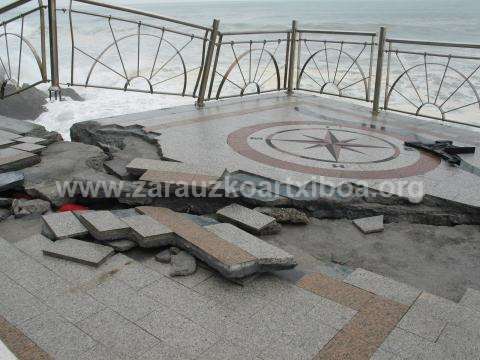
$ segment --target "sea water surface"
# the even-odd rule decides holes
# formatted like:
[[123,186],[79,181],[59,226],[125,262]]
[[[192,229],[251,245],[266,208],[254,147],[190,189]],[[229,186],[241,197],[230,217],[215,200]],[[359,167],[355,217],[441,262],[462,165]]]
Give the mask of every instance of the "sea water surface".
[[[226,0],[210,1],[180,1],[168,2],[153,0],[108,0],[112,3],[162,15],[206,26],[210,26],[214,18],[220,19],[222,31],[266,30],[271,29],[286,29],[291,26],[292,19],[296,19],[302,28],[315,29],[328,29],[362,31],[377,31],[380,26],[387,26],[389,36],[414,39],[474,43],[480,42],[480,1],[476,0],[333,0],[289,1],[285,0],[269,1],[230,1]],[[78,102],[67,99],[61,102],[52,102],[47,105],[48,111],[42,114],[36,121],[50,129],[59,131],[68,138],[68,130],[72,124],[81,121],[103,117],[174,106],[182,104],[193,104],[193,99],[186,97],[132,93],[117,91],[77,87],[76,91],[85,98],[85,102]],[[83,38],[96,52],[101,50],[101,37],[110,36],[107,30],[97,31],[93,21],[86,19],[82,26],[88,30]],[[64,43],[61,47],[60,64],[70,64],[70,45],[68,37],[68,17],[59,15],[60,35]],[[58,0],[59,8],[68,7],[68,1]],[[98,49],[94,48],[98,41]],[[69,74],[61,74],[68,78]]]

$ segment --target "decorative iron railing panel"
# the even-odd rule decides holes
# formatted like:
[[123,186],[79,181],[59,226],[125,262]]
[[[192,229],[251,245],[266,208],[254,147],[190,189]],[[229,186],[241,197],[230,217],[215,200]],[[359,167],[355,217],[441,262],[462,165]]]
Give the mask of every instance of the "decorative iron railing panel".
[[480,45],[445,43],[440,43],[394,39],[387,39],[386,52],[386,77],[384,101],[384,109],[392,110],[409,114],[447,121],[463,123],[470,125],[480,126]]
[[236,97],[278,91],[286,89],[288,72],[288,52],[291,33],[287,30],[265,32],[227,32],[219,34],[213,66],[211,79],[207,99],[218,99]]
[[333,31],[299,30],[296,42],[297,49],[297,64],[296,89],[318,93],[366,101],[371,101],[371,97],[376,33],[368,33]]
[[0,8],[0,98],[2,99],[22,92],[39,84],[47,81],[45,35],[45,7],[41,0],[19,0]]
[[159,94],[187,96],[197,97],[211,30],[212,29],[134,10],[86,0],[71,0],[69,8],[58,10],[68,16],[70,44],[71,42],[69,73],[61,72],[62,84],[70,86],[79,86]]

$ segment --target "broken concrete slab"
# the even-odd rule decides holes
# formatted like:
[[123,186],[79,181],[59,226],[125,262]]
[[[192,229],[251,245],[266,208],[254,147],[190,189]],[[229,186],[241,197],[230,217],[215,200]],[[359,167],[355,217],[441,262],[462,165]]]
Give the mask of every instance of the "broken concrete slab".
[[13,145],[10,147],[19,150],[25,151],[37,154],[41,153],[42,150],[46,148],[46,146],[37,144],[27,143],[21,143]]
[[368,234],[380,232],[384,231],[384,217],[385,216],[381,215],[380,216],[376,216],[372,217],[364,218],[353,220],[353,224],[359,228],[364,234]]
[[308,216],[303,212],[294,208],[285,208],[263,207],[258,207],[253,210],[260,212],[265,215],[273,217],[278,223],[285,224],[299,224],[306,225],[310,223]]
[[167,171],[147,170],[140,178],[141,181],[145,181],[149,183],[158,184],[163,184],[179,186],[187,186],[190,188],[202,188],[209,189],[213,187],[217,181],[219,177],[215,176],[205,175],[196,173],[180,172]]
[[47,139],[29,136],[24,136],[26,137],[19,137],[14,139],[18,142],[24,143],[33,144],[43,145],[48,143],[48,141]]
[[12,146],[16,144],[17,144],[17,142],[11,139],[8,139],[0,137],[0,149],[3,148],[7,148]]
[[7,148],[5,149],[0,149],[0,171],[3,172],[14,171],[19,170],[38,164],[41,160],[39,156],[32,153],[11,148]]
[[119,240],[113,241],[106,243],[106,245],[112,247],[115,251],[120,252],[125,252],[130,250],[138,246],[136,242],[126,239],[122,240]]
[[170,264],[172,256],[172,254],[170,251],[170,249],[167,249],[162,251],[155,256],[156,261],[166,264]]
[[172,172],[202,175],[216,177],[217,179],[221,177],[225,170],[221,168],[206,168],[184,163],[169,161],[155,160],[139,158],[134,158],[126,167],[128,172],[135,176],[142,176],[147,170],[162,172]]
[[175,240],[176,235],[174,233],[171,229],[148,216],[144,215],[139,215],[125,218],[122,220],[131,227],[131,239],[138,243],[139,246],[143,248],[156,248],[166,246],[172,244]]
[[44,222],[44,227],[42,231],[42,234],[52,240],[59,240],[69,238],[82,238],[88,235],[88,231],[87,229],[72,212],[63,212],[59,213],[54,213],[41,216]]
[[49,202],[39,199],[30,200],[24,199],[15,199],[12,203],[12,211],[16,218],[20,218],[32,215],[42,215],[47,213],[51,211],[51,206]]
[[128,224],[124,222],[109,211],[86,211],[88,212],[75,213],[80,221],[88,230],[90,234],[97,240],[105,242],[124,239],[128,237],[130,230],[130,228]]
[[55,242],[43,249],[43,253],[49,256],[72,261],[91,266],[97,267],[103,263],[108,257],[114,253],[114,250],[110,247],[74,239],[63,239]]
[[8,172],[0,173],[0,192],[1,192],[12,189],[21,187],[23,185],[24,181],[24,174],[21,172],[15,171],[13,172]]
[[279,269],[284,268],[292,268],[296,266],[296,261],[292,255],[277,247],[270,244],[231,224],[220,223],[220,224],[207,226],[206,229],[232,244],[239,247],[257,258],[257,263],[263,266],[269,266],[273,269],[278,266]]
[[263,265],[264,261],[257,258],[253,255],[231,242],[225,240],[216,234],[197,224],[181,214],[165,208],[151,207],[138,207],[137,209],[140,213],[148,215],[157,221],[167,226],[178,235],[175,242],[171,244],[187,251],[219,272],[224,276],[228,278],[242,278],[253,274],[260,271],[267,271],[272,268],[277,269],[288,269],[296,266],[293,263],[268,265]]
[[232,204],[228,206],[217,211],[217,215],[220,220],[232,223],[244,229],[257,233],[261,232],[265,228],[275,223],[275,218],[263,214],[254,210],[250,209],[238,204]]
[[197,267],[196,260],[193,256],[188,253],[182,250],[179,254],[172,255],[171,260],[172,269],[169,276],[187,276],[191,275],[195,273]]

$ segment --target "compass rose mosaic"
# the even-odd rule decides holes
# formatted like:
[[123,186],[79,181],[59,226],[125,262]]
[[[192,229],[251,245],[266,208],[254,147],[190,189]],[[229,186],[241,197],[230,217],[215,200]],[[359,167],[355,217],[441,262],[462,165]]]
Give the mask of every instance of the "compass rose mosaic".
[[393,178],[409,177],[423,174],[436,168],[439,164],[439,160],[430,155],[413,150],[405,149],[403,145],[405,139],[400,136],[382,131],[365,127],[338,126],[311,121],[292,121],[256,125],[242,128],[230,134],[228,138],[228,145],[238,153],[254,161],[279,168],[308,174],[334,177],[360,179]]

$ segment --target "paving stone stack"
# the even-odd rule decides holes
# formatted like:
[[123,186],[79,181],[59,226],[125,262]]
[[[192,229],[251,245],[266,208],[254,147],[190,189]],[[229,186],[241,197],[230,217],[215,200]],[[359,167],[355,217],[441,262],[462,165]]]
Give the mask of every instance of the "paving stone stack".
[[[39,155],[45,147],[44,145],[48,143],[48,140],[41,138],[27,136],[25,137],[15,133],[1,130],[0,133],[0,172],[10,172],[23,169],[34,165],[40,162],[40,158]],[[0,178],[0,192],[1,190],[1,183],[6,181]]]

